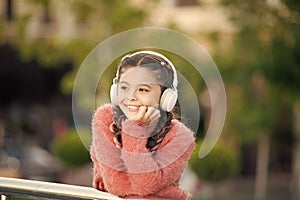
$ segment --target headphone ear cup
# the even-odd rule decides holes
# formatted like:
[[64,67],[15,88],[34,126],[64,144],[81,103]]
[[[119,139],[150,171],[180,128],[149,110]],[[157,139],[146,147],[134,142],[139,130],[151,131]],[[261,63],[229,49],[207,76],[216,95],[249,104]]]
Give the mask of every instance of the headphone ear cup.
[[172,88],[167,88],[163,93],[161,97],[160,104],[161,108],[166,111],[169,112],[173,109],[177,101],[178,95],[177,90],[171,89]]
[[111,102],[113,105],[117,105],[117,84],[112,84],[110,90],[110,96]]

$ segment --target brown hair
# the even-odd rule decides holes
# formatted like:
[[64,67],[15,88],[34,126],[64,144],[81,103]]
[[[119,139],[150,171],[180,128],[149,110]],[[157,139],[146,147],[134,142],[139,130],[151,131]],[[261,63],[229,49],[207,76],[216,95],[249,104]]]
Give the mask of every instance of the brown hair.
[[[145,67],[150,70],[157,75],[157,81],[161,84],[162,88],[162,92],[167,88],[173,88],[174,71],[168,62],[160,56],[143,52],[139,53],[140,52],[129,55],[123,57],[119,65],[117,75],[117,81],[119,81],[121,75],[131,68],[136,67]],[[170,112],[166,112],[160,109],[160,113],[161,115],[159,121],[157,125],[151,134],[147,141],[146,148],[150,151],[154,151],[162,141],[165,136],[171,128],[171,121],[173,118],[173,114]],[[122,139],[121,135],[122,127],[122,123],[126,118],[125,114],[122,111],[119,106],[114,106],[113,111],[115,124],[113,126],[114,136],[117,138],[118,142],[122,144]]]

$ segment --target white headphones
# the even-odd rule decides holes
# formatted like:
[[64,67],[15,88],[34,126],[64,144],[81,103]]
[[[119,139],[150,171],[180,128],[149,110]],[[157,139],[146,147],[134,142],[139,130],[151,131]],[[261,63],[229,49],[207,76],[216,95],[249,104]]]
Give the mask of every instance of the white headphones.
[[[174,107],[177,101],[178,95],[177,86],[178,82],[176,70],[174,66],[171,61],[161,54],[156,52],[150,51],[140,51],[133,54],[132,55],[143,53],[157,56],[161,58],[167,63],[171,66],[173,73],[173,81],[172,88],[168,88],[166,89],[165,90],[161,96],[160,103],[160,107],[165,111],[170,112]],[[118,104],[117,97],[117,83],[119,75],[118,72],[119,71],[118,69],[116,76],[113,80],[113,83],[110,89],[110,94],[111,102],[113,105],[117,105]]]

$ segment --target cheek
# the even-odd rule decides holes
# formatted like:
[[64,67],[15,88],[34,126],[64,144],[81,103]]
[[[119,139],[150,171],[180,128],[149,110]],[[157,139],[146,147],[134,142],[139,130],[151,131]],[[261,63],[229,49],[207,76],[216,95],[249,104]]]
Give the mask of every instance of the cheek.
[[146,97],[143,99],[144,103],[148,105],[152,105],[159,104],[160,98],[160,94],[153,94],[155,95],[150,95]]
[[128,98],[128,94],[125,92],[120,92],[119,94],[118,92],[117,98],[119,103],[120,103],[126,99]]
[[147,101],[148,99],[149,104],[154,105],[159,104],[160,102],[161,95],[161,91],[160,87],[158,88],[157,88],[149,95]]

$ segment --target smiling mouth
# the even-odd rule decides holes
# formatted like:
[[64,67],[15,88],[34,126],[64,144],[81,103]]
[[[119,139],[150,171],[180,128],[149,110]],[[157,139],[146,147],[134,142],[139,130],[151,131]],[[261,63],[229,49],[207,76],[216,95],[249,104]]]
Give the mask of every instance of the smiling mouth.
[[128,111],[133,112],[137,112],[138,111],[140,106],[128,105],[127,106]]

